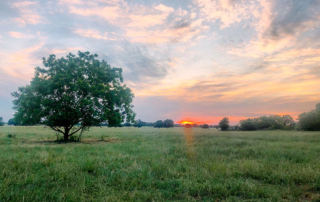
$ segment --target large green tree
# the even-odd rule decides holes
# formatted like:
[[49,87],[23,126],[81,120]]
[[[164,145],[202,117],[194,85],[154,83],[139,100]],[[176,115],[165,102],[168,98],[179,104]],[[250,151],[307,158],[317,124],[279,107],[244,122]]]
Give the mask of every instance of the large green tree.
[[13,109],[17,110],[14,119],[20,124],[24,125],[45,124],[55,131],[63,134],[65,141],[78,132],[88,128],[93,125],[98,125],[103,122],[107,121],[109,125],[118,125],[125,120],[128,122],[133,122],[135,117],[131,104],[134,96],[130,89],[126,85],[122,85],[123,80],[121,68],[111,68],[109,64],[104,60],[100,61],[97,59],[98,55],[93,55],[88,52],[82,52],[78,51],[78,56],[71,54],[58,59],[55,55],[50,55],[48,59],[43,58],[43,62],[44,68],[37,67],[35,70],[35,75],[30,84],[24,87],[20,87],[18,91],[11,94],[15,99],[13,102],[14,106]]

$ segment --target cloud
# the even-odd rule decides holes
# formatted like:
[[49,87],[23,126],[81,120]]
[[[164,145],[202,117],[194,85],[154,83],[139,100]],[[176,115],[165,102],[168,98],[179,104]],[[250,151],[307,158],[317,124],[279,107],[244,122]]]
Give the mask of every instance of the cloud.
[[27,35],[20,32],[16,32],[12,31],[8,33],[11,34],[9,35],[15,38],[29,38],[34,36],[32,35]]
[[37,13],[36,8],[39,6],[37,2],[26,1],[22,1],[20,2],[16,2],[12,3],[12,7],[17,8],[20,10],[20,17],[14,18],[14,22],[15,20],[20,26],[24,26],[27,24],[31,24],[35,25],[40,23],[44,23],[44,19]]
[[95,30],[76,29],[75,31],[74,29],[74,33],[79,34],[80,36],[92,38],[98,39],[109,40],[117,40],[113,37],[109,37],[107,32],[106,32],[102,34],[99,31]]
[[277,1],[259,0],[261,12],[255,14],[255,19],[251,25],[254,26],[257,33],[256,37],[253,37],[249,43],[238,47],[233,47],[227,53],[245,57],[249,57],[256,58],[263,57],[267,54],[272,54],[278,51],[294,47],[301,39],[302,35],[315,29],[319,26],[320,18],[320,4],[318,1],[310,0],[302,1],[296,0],[284,1],[286,0]]
[[[125,33],[124,37],[128,37],[131,42],[138,43],[169,43],[186,42],[197,36],[208,29],[208,26],[201,26],[203,20],[199,19],[192,19],[190,14],[186,11],[180,8],[176,10],[174,8],[161,4],[152,6],[138,5],[128,6],[126,2],[119,0],[120,1],[115,1],[111,4],[102,5],[95,3],[90,4],[84,8],[85,3],[80,3],[80,1],[68,2],[61,1],[61,3],[67,5],[70,13],[76,14],[82,16],[94,16],[102,18],[111,24],[123,30]],[[75,32],[84,36],[88,37],[88,36],[101,39],[108,39],[104,34],[100,34],[97,30],[88,30],[86,31],[78,29]]]
[[242,0],[219,0],[215,1],[209,0],[193,0],[194,3],[200,10],[201,15],[207,20],[210,21],[215,22],[219,20],[220,22],[220,28],[224,28],[229,27],[232,25],[248,19],[257,12],[256,4],[252,1],[250,2]]

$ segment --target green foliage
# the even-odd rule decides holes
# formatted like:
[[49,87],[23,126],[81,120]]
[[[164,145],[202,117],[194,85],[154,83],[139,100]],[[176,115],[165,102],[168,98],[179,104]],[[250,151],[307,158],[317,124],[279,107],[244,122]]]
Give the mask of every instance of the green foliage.
[[222,131],[224,131],[228,130],[229,126],[229,118],[225,117],[219,122],[219,127],[220,127]]
[[[29,85],[19,88],[18,92],[11,93],[15,99],[13,102],[16,111],[14,119],[23,125],[33,125],[41,123],[60,133],[64,134],[64,139],[68,140],[69,137],[94,125],[98,125],[107,120],[109,126],[118,126],[125,120],[128,122],[134,122],[135,113],[133,112],[131,103],[134,96],[130,89],[121,84],[123,80],[121,68],[111,68],[109,64],[103,60],[99,62],[97,54],[93,55],[88,52],[79,52],[77,56],[70,54],[57,60],[56,55],[50,55],[48,59],[43,58],[43,62],[44,68],[37,67],[35,71],[35,76]],[[79,125],[76,130],[72,131],[77,124]]]
[[16,138],[16,134],[10,133],[8,133],[7,136],[9,138]]
[[316,106],[316,109],[313,110],[309,112],[305,112],[299,115],[299,129],[309,131],[319,131],[320,129],[320,104],[319,102]]
[[8,124],[9,125],[15,125],[15,123],[13,119],[9,119]]
[[173,128],[174,126],[174,121],[170,119],[167,119],[163,121],[163,126],[161,127],[169,128]]
[[[142,129],[134,128],[123,128],[91,127],[90,131],[86,131],[82,142],[69,142],[67,146],[63,144],[55,144],[51,142],[54,131],[38,126],[33,127],[1,127],[0,132],[0,201],[150,201],[266,201],[319,201],[320,182],[319,133],[311,132],[287,131],[221,132],[215,129],[206,130],[199,128],[195,128],[184,130],[177,128],[162,130],[146,127]],[[190,146],[186,141],[186,131],[194,134]],[[8,139],[6,135],[14,129],[17,135],[15,139]],[[100,137],[107,134],[109,137]]]
[[139,119],[140,120],[136,120],[134,126],[135,127],[141,128],[141,127],[146,125],[146,122],[143,122],[143,121]]
[[201,128],[205,129],[209,129],[209,125],[208,124],[204,124],[200,126]]
[[123,124],[123,126],[128,127],[129,127],[133,124],[127,122]]
[[251,118],[243,120],[240,120],[240,130],[247,131],[260,130],[264,130],[283,129],[290,130],[294,129],[296,124],[293,119],[290,115],[282,115],[284,116],[276,115],[272,115],[268,116],[264,116],[257,118],[251,119]]
[[5,124],[3,121],[3,119],[4,118],[0,117],[0,126],[4,126]]
[[157,120],[154,126],[154,128],[162,128],[163,126],[163,121],[162,120],[158,120],[158,122]]

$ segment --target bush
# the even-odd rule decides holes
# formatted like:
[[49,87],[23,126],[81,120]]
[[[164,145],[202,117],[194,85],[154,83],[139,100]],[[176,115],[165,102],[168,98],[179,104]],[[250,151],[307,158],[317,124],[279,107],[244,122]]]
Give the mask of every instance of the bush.
[[16,136],[16,134],[14,134],[8,133],[7,136],[9,138],[15,138]]

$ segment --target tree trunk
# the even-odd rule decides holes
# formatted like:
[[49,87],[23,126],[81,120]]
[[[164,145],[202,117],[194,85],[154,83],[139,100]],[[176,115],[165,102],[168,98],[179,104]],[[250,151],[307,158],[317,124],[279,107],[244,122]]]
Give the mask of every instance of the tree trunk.
[[67,136],[69,135],[65,133],[64,136],[64,141],[68,141],[69,136]]
[[69,135],[69,129],[67,128],[65,128],[64,139],[64,141],[68,141]]

